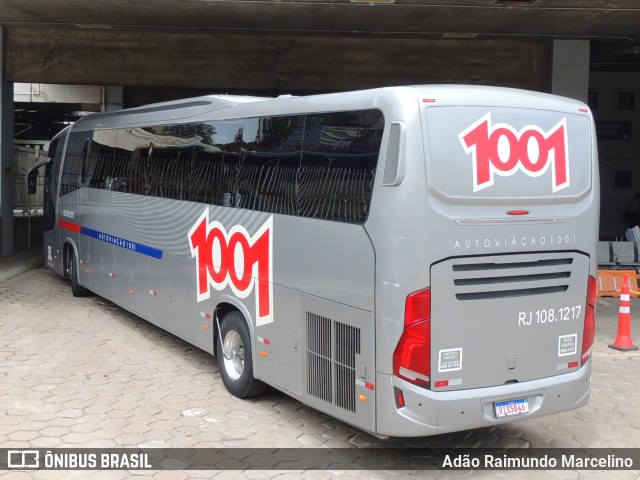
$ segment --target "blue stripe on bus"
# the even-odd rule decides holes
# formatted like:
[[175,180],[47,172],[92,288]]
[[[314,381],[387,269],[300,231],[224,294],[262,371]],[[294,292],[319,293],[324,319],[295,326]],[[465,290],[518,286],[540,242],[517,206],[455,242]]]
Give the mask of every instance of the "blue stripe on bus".
[[152,257],[152,258],[161,259],[163,254],[162,250],[157,249],[149,246],[122,238],[107,234],[85,227],[81,227],[80,233],[104,242],[111,244]]

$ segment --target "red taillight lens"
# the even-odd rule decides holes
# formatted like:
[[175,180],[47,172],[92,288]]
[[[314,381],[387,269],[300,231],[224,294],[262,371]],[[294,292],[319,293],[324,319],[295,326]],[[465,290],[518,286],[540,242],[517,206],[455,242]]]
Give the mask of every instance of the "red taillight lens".
[[394,352],[393,359],[393,374],[416,385],[424,387],[430,387],[431,330],[430,325],[431,301],[430,288],[410,294],[407,298],[405,307],[404,330]]
[[399,388],[394,388],[395,398],[396,408],[401,408],[405,407],[405,403],[404,396],[402,390],[398,389]]
[[584,323],[581,360],[582,366],[586,363],[590,357],[595,337],[595,316],[596,294],[596,278],[589,276],[588,283],[586,305]]

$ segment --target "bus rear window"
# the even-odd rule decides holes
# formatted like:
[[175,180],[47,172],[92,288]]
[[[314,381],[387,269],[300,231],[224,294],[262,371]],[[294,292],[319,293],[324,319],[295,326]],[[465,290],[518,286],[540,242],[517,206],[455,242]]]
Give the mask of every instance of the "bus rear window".
[[516,108],[471,106],[428,107],[427,114],[427,132],[429,143],[427,166],[431,179],[430,188],[438,191],[446,197],[499,198],[540,198],[554,196],[566,197],[579,196],[591,186],[591,140],[590,119],[585,115],[551,111]]

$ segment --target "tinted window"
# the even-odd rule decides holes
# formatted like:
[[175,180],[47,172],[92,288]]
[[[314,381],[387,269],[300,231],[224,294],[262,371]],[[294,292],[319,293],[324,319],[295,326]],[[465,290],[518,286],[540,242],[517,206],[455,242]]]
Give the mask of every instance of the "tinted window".
[[198,202],[229,206],[236,205],[237,181],[240,158],[241,142],[244,120],[235,120],[233,121],[214,121],[198,124],[196,135],[196,152],[190,169],[191,191],[190,200]]
[[195,133],[196,129],[195,125],[171,125],[142,128],[150,142],[150,147],[140,147],[139,158],[136,163],[136,169],[131,171],[136,173],[139,182],[143,182],[143,192],[134,192],[158,197],[182,200],[189,200],[191,188],[190,183],[191,163],[193,158]]
[[299,215],[330,220],[358,223],[363,223],[368,215],[370,204],[375,170],[379,153],[384,124],[382,113],[376,109],[364,111],[331,113],[307,115],[306,121],[303,152],[299,180]]
[[111,168],[115,152],[115,148],[116,130],[101,130],[99,131],[94,131],[92,137],[91,142],[89,143],[85,169],[85,185],[94,188],[107,188],[107,185],[111,185]]
[[297,177],[300,166],[304,128],[304,116],[282,116],[280,117],[265,117],[246,120],[244,129],[242,147],[243,147],[238,179],[238,192],[241,202],[238,206],[256,210],[293,215],[297,214]]
[[84,186],[85,172],[85,159],[92,134],[92,132],[72,132],[69,136],[66,149],[61,180],[61,186],[60,195],[62,196],[72,192]]
[[104,150],[96,145],[95,149],[99,159],[95,171],[95,185],[101,184],[102,188],[136,194],[188,200],[190,189],[189,171],[193,153],[195,125],[171,125],[139,128],[128,128],[112,131],[107,140],[111,144],[115,132],[115,148]]
[[[70,142],[70,152],[77,152],[78,162],[70,161],[65,183],[70,189],[87,186],[131,193],[292,215],[363,224],[369,212],[374,177],[384,124],[382,113],[377,110],[358,111],[303,115],[276,116],[234,120],[209,121],[198,124],[169,125],[96,131],[91,138],[79,135]],[[79,160],[86,156],[85,164]]]
[[117,130],[115,149],[108,169],[107,184],[107,189],[137,194],[150,194],[151,185],[145,181],[146,177],[148,156],[151,146],[150,134],[141,128],[128,128]]
[[57,185],[62,152],[66,134],[52,141],[49,148],[48,154],[52,161],[46,165],[45,170],[43,201],[43,227],[45,231],[51,231],[55,226],[57,199]]

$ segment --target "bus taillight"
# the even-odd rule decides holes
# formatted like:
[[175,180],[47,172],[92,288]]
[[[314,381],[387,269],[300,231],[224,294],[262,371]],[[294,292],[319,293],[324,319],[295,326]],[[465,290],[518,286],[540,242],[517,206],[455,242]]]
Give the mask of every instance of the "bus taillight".
[[395,375],[416,385],[429,388],[430,384],[431,331],[430,325],[431,303],[431,296],[430,289],[425,289],[409,295],[406,301],[403,333],[395,349],[393,357],[393,371]]
[[595,315],[596,293],[596,281],[594,277],[589,276],[588,283],[586,305],[585,313],[581,360],[583,365],[587,362],[591,354],[592,349],[595,337]]

